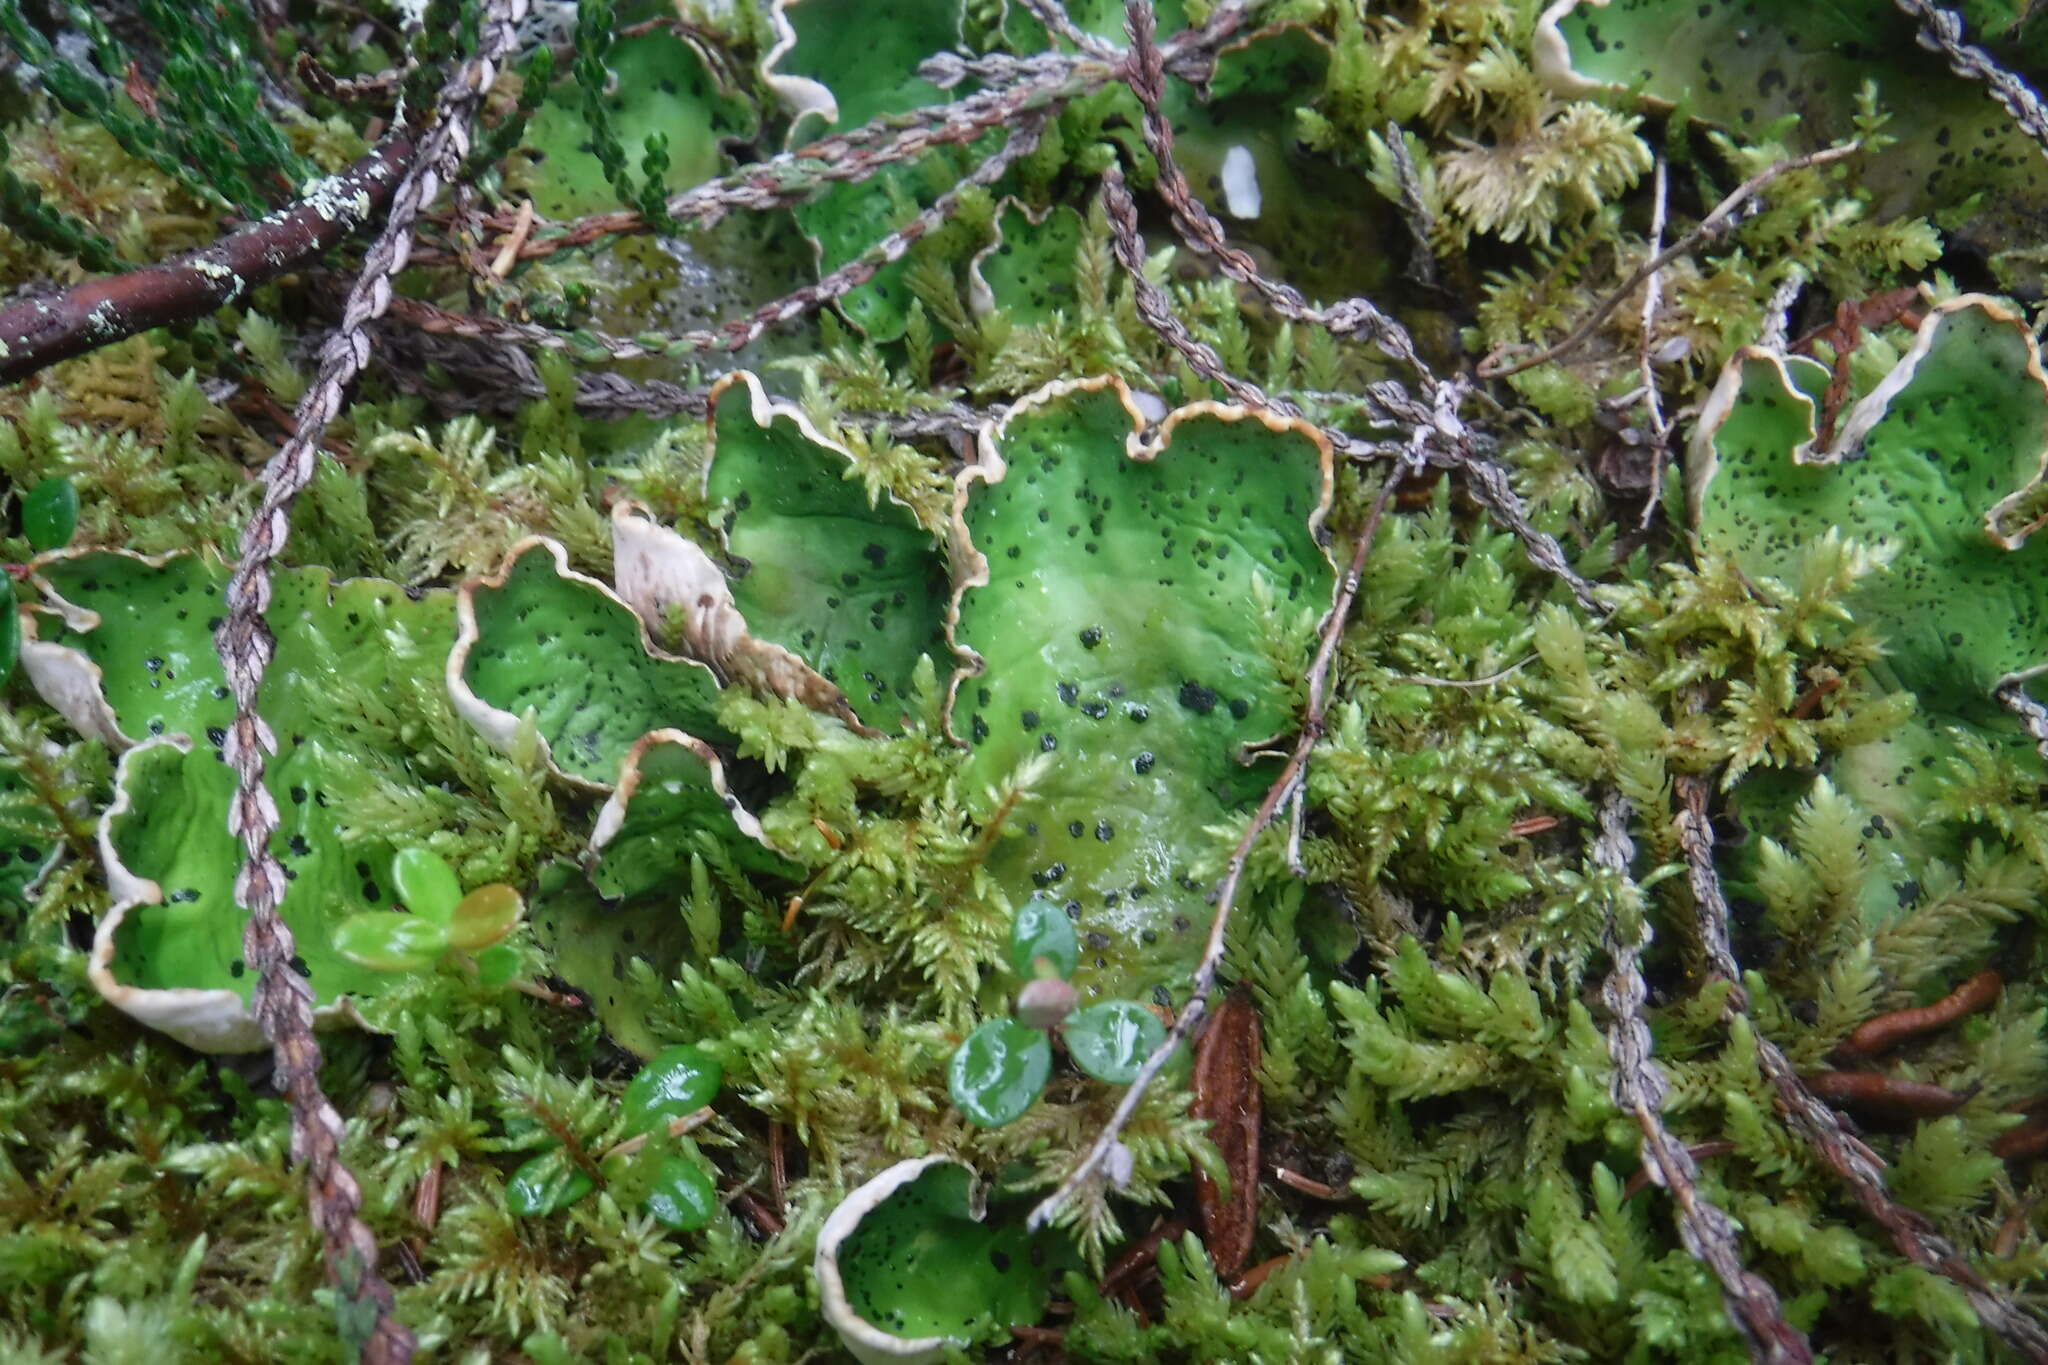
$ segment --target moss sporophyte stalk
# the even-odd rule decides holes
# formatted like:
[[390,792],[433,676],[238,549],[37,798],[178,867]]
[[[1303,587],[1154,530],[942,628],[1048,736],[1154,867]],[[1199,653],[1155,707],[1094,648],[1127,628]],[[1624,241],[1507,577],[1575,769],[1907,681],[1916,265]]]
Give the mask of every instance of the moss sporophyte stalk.
[[0,4],[0,1360],[351,1360],[1334,1362],[2042,1360],[2048,1033],[2042,480],[2043,18],[2014,3],[1425,0],[604,3],[462,0],[278,9]]

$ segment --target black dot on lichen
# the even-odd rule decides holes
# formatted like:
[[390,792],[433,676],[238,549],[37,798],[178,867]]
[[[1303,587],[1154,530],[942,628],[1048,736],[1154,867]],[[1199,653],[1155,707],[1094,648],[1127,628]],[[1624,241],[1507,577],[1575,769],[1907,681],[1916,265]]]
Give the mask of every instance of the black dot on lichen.
[[1178,694],[1178,701],[1184,708],[1205,716],[1212,712],[1219,699],[1217,692],[1194,682],[1183,683]]
[[1098,627],[1089,627],[1079,632],[1079,640],[1083,647],[1089,649],[1094,649],[1101,643],[1103,636],[1102,630]]

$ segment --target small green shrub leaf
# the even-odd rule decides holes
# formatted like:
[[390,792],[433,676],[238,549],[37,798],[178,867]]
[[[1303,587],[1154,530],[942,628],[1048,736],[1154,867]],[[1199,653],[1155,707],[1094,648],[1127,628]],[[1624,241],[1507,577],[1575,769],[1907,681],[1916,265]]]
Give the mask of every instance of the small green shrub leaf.
[[1165,1040],[1165,1028],[1157,1016],[1140,1003],[1126,1000],[1107,1000],[1080,1010],[1070,1017],[1061,1034],[1076,1065],[1091,1076],[1113,1084],[1128,1084],[1135,1079],[1146,1058]]
[[1045,895],[1033,895],[1019,910],[1013,923],[1009,947],[1010,962],[1014,971],[1027,978],[1038,975],[1037,961],[1044,958],[1058,977],[1065,978],[1073,973],[1078,963],[1079,953],[1075,929],[1062,903]]
[[650,1133],[665,1127],[672,1120],[704,1108],[716,1095],[724,1078],[721,1064],[700,1048],[688,1044],[671,1047],[654,1056],[628,1084],[621,1101],[629,1132]]
[[392,882],[398,900],[415,915],[444,924],[448,924],[463,896],[457,872],[448,862],[430,849],[420,846],[408,846],[395,853],[392,860]]
[[715,1183],[711,1175],[698,1162],[680,1154],[671,1154],[661,1158],[643,1205],[645,1211],[666,1227],[679,1232],[693,1231],[707,1224],[719,1206]]
[[988,1127],[999,1127],[1021,1117],[1034,1103],[1051,1076],[1052,1056],[1047,1036],[1006,1016],[984,1022],[954,1052],[949,1069],[949,1087],[955,1103],[973,1123]]
[[416,971],[433,965],[450,946],[450,935],[447,926],[421,916],[391,911],[368,911],[349,916],[337,925],[333,937],[334,950],[351,961],[374,970],[391,972]]
[[525,911],[524,901],[517,889],[504,883],[495,883],[479,887],[467,894],[455,907],[448,922],[447,932],[450,945],[461,951],[475,953],[500,942],[519,922]]
[[21,514],[23,533],[34,551],[41,553],[61,548],[69,543],[76,529],[80,507],[79,494],[69,478],[53,477],[41,481],[23,495]]
[[579,1201],[596,1187],[591,1176],[568,1160],[559,1147],[532,1157],[515,1170],[506,1187],[506,1205],[511,1212],[522,1217],[544,1216]]

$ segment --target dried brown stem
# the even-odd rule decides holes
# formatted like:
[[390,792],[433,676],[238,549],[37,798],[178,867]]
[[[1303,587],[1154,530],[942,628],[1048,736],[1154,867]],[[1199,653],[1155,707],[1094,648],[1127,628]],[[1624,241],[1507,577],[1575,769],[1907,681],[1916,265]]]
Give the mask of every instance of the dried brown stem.
[[[1881,1159],[1845,1128],[1839,1115],[1805,1086],[1781,1048],[1760,1034],[1756,1039],[1760,1065],[1789,1127],[1802,1136],[1846,1185],[1867,1214],[1886,1231],[1899,1253],[1918,1267],[1943,1275],[1959,1286],[1981,1321],[2026,1360],[2048,1363],[2048,1328],[1994,1289],[1923,1216],[1897,1202],[1886,1188]],[[1730,983],[1727,1009],[1732,1015],[1748,1008],[1729,938],[1730,913],[1713,860],[1714,837],[1708,815],[1709,782],[1690,773],[1674,780],[1680,802],[1676,823],[1696,909],[1698,937],[1710,972]]]
[[[1420,403],[1397,383],[1369,384],[1367,397],[1409,432],[1405,442],[1368,443],[1327,425],[1318,427],[1336,450],[1350,457],[1395,453],[1413,466],[1427,461],[1462,470],[1473,497],[1520,540],[1532,563],[1564,581],[1583,608],[1596,613],[1603,610],[1590,585],[1569,566],[1555,538],[1531,525],[1503,471],[1479,455],[1473,437],[1457,411],[1466,390],[1462,382],[1435,381],[1416,356],[1412,361],[1427,388],[1428,400]],[[1114,255],[1131,282],[1136,310],[1149,327],[1200,376],[1218,385],[1235,402],[1307,420],[1299,406],[1231,373],[1216,351],[1178,320],[1164,291],[1144,275],[1144,247],[1134,203],[1119,168],[1112,164],[1103,173],[1103,198]],[[1382,347],[1397,355],[1413,356],[1412,343],[1401,349],[1406,333],[1391,324],[1376,336]]]
[[1652,1056],[1652,1037],[1644,1012],[1648,986],[1641,973],[1641,955],[1653,937],[1642,894],[1629,872],[1635,849],[1628,831],[1629,805],[1619,794],[1610,794],[1600,809],[1600,832],[1593,846],[1593,859],[1615,877],[1616,897],[1610,913],[1606,942],[1613,966],[1601,992],[1612,1019],[1606,1036],[1614,1067],[1611,1083],[1615,1105],[1635,1120],[1642,1133],[1643,1177],[1667,1189],[1674,1199],[1680,1242],[1719,1279],[1729,1316],[1746,1338],[1753,1361],[1790,1365],[1813,1360],[1810,1343],[1786,1320],[1778,1292],[1767,1280],[1743,1267],[1735,1224],[1723,1210],[1699,1192],[1696,1155],[1673,1135],[1662,1119],[1669,1081]]
[[0,384],[19,380],[47,366],[150,329],[200,318],[244,296],[252,288],[307,263],[342,241],[384,209],[414,149],[410,137],[395,136],[380,143],[345,172],[319,183],[296,203],[243,230],[178,259],[80,283],[52,297],[28,297],[0,309]]
[[1029,1214],[1028,1227],[1042,1229],[1063,1204],[1086,1183],[1099,1177],[1120,1145],[1120,1136],[1164,1065],[1204,1015],[1223,958],[1229,923],[1251,850],[1259,835],[1274,821],[1304,777],[1311,751],[1322,736],[1332,660],[1362,581],[1364,567],[1397,480],[1388,477],[1375,498],[1320,634],[1319,646],[1306,675],[1307,703],[1301,732],[1282,769],[1269,788],[1234,849],[1217,888],[1216,906],[1189,996],[1163,1041],[1148,1057],[1085,1155]]
[[1952,71],[1960,77],[1985,84],[1988,94],[2005,109],[2022,131],[2048,152],[2048,112],[2034,91],[2018,76],[2001,68],[1984,50],[1963,41],[1963,22],[1961,16],[1928,0],[1894,0],[1899,9],[1920,23],[1917,40],[1923,48],[1946,55]]
[[1583,344],[1618,306],[1643,283],[1672,262],[1731,228],[1741,207],[1765,187],[1786,174],[1838,161],[1862,149],[1860,140],[1780,161],[1746,180],[1720,202],[1692,230],[1663,250],[1654,253],[1560,342],[1510,364],[1501,352],[1488,357],[1477,366],[1477,374],[1484,379],[1502,379],[1555,359]]
[[1151,0],[1127,0],[1126,29],[1132,43],[1125,78],[1144,110],[1144,138],[1159,167],[1155,189],[1169,209],[1177,232],[1195,252],[1213,258],[1226,276],[1254,291],[1280,315],[1343,336],[1370,340],[1420,376],[1428,392],[1440,384],[1417,352],[1412,338],[1402,325],[1361,296],[1326,307],[1313,306],[1294,286],[1264,276],[1251,256],[1230,244],[1220,221],[1196,198],[1174,155],[1175,134],[1163,110],[1166,55],[1156,41],[1156,15]]
[[649,335],[628,339],[585,330],[558,332],[536,325],[454,313],[417,302],[405,307],[405,316],[427,331],[575,352],[599,358],[626,360],[655,356],[680,357],[707,351],[738,352],[772,328],[809,314],[845,295],[906,254],[911,246],[952,217],[965,190],[993,185],[1012,165],[1035,149],[1050,114],[1044,110],[1021,115],[1004,147],[901,228],[886,235],[861,256],[807,286],[716,327],[667,336]]
[[236,712],[222,755],[238,779],[228,830],[243,843],[243,861],[235,883],[236,901],[247,913],[243,956],[258,975],[250,1007],[275,1053],[276,1076],[292,1108],[292,1152],[305,1169],[311,1218],[323,1236],[329,1277],[370,1325],[360,1358],[375,1365],[409,1361],[416,1345],[411,1332],[392,1315],[393,1293],[377,1272],[378,1246],[359,1216],[361,1190],[339,1155],[343,1122],[320,1085],[321,1052],[312,1031],[313,993],[292,967],[296,944],[280,913],[288,882],[271,846],[280,816],[264,781],[267,754],[275,752],[276,739],[259,713],[259,694],[276,644],[264,617],[271,598],[270,569],[289,537],[291,505],[313,476],[320,438],[343,404],[345,390],[370,357],[369,323],[390,301],[392,281],[407,262],[415,219],[469,151],[468,125],[513,41],[528,0],[491,0],[484,13],[478,53],[451,75],[392,195],[387,221],[368,251],[337,328],[323,345],[317,377],[294,413],[294,432],[265,467],[261,502],[244,529],[238,561],[225,591],[227,613],[215,639]]

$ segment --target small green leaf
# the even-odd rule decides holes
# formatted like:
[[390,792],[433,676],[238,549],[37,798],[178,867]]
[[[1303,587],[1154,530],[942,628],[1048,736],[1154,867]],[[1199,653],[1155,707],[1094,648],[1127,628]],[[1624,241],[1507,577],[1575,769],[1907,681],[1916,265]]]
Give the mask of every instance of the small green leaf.
[[1006,1016],[984,1022],[954,1051],[949,1070],[949,1087],[955,1102],[973,1123],[989,1127],[1003,1126],[1021,1116],[1038,1097],[1050,1077],[1052,1061],[1048,1036]]
[[511,1213],[527,1217],[542,1216],[574,1203],[592,1191],[596,1184],[589,1174],[569,1162],[559,1147],[530,1158],[514,1172],[506,1187],[506,1204]]
[[333,945],[338,953],[361,966],[381,971],[412,971],[431,966],[450,946],[447,928],[420,916],[391,911],[365,911],[346,918],[334,930]]
[[392,876],[398,899],[415,915],[447,925],[463,897],[460,881],[453,867],[436,853],[424,847],[413,846],[400,849],[392,859]]
[[1061,902],[1041,894],[1032,896],[1019,911],[1014,922],[1010,939],[1010,963],[1019,976],[1036,976],[1035,960],[1045,958],[1059,977],[1066,978],[1076,969],[1079,954],[1076,932]]
[[656,1055],[629,1083],[622,1098],[622,1107],[627,1118],[629,1131],[636,1134],[657,1131],[673,1119],[705,1107],[715,1096],[722,1082],[722,1065],[698,1047],[686,1044],[669,1048]]
[[474,889],[454,906],[447,925],[447,934],[450,945],[464,952],[476,952],[498,943],[516,926],[524,913],[524,900],[516,889],[504,883],[495,883]]
[[66,546],[75,532],[79,510],[79,499],[76,489],[66,477],[52,477],[42,481],[24,495],[21,511],[23,533],[37,554]]
[[498,943],[484,949],[475,956],[479,983],[487,987],[501,986],[509,983],[517,977],[521,963],[521,956],[517,948],[507,943]]
[[662,1158],[643,1206],[645,1211],[672,1231],[687,1232],[705,1226],[719,1206],[713,1177],[698,1163],[684,1156],[673,1154]]
[[1146,1058],[1165,1040],[1165,1026],[1145,1005],[1126,1000],[1109,1000],[1076,1012],[1063,1030],[1063,1037],[1076,1065],[1093,1077],[1114,1084],[1131,1084]]

